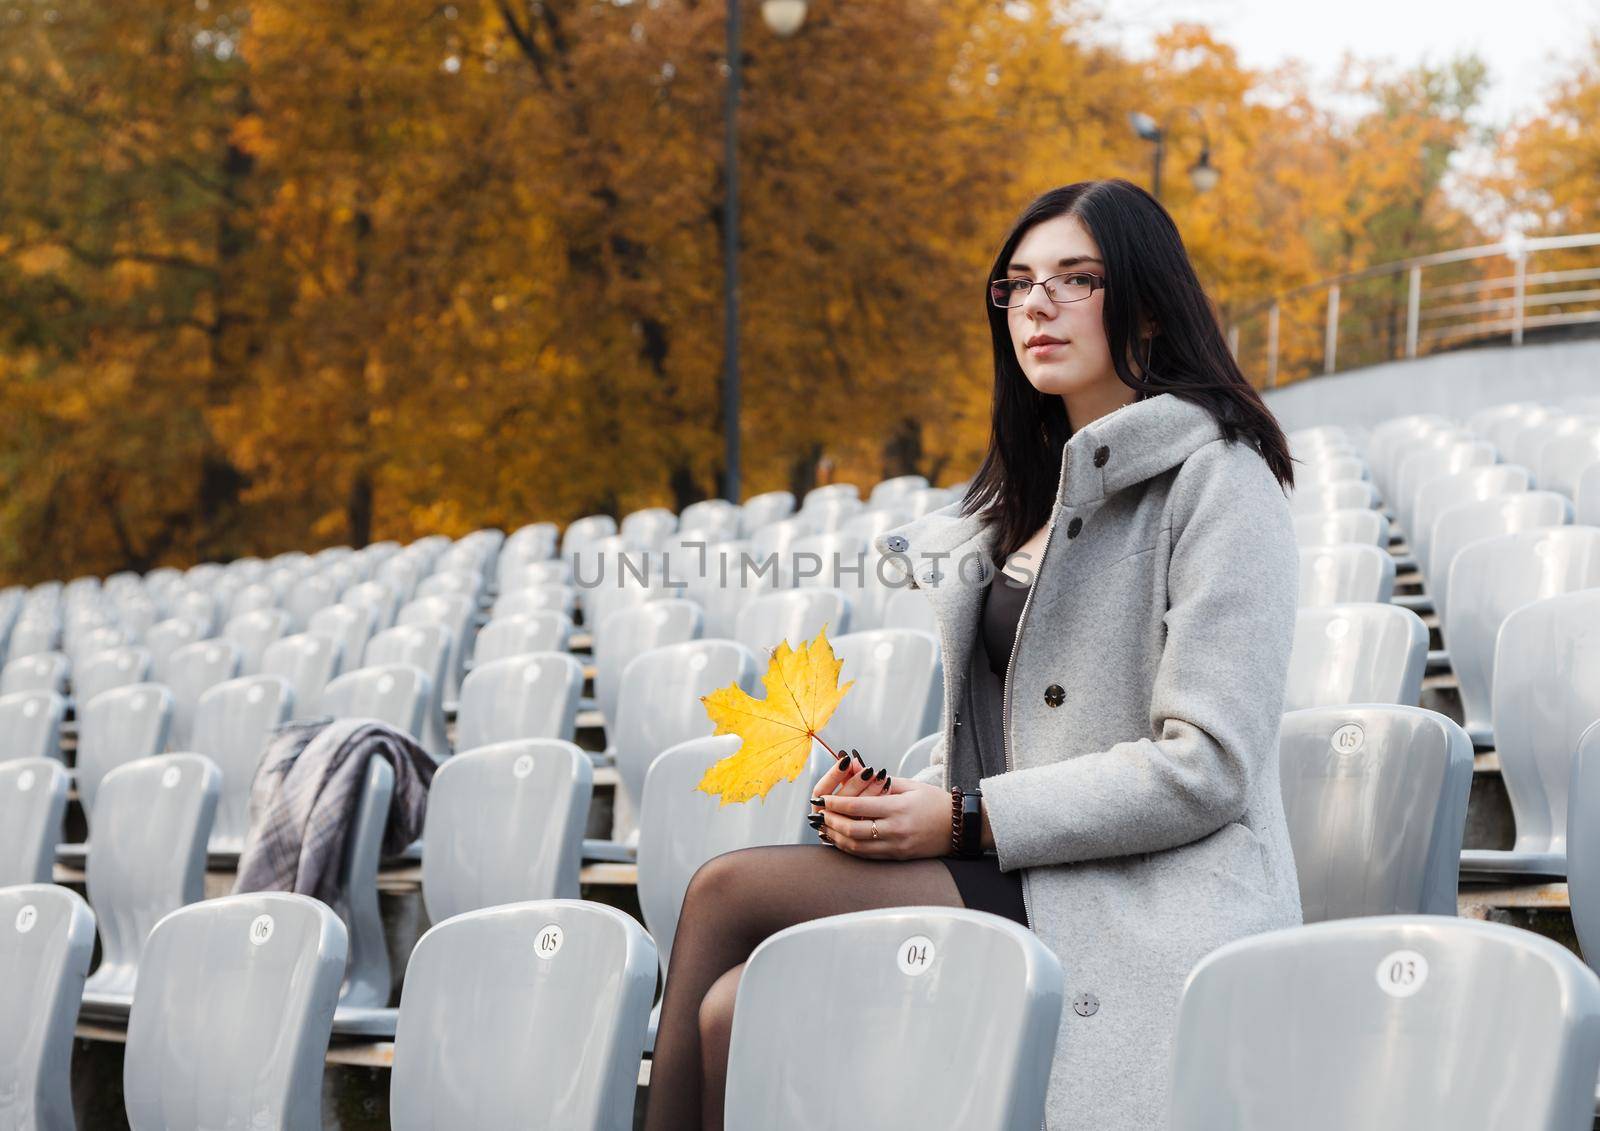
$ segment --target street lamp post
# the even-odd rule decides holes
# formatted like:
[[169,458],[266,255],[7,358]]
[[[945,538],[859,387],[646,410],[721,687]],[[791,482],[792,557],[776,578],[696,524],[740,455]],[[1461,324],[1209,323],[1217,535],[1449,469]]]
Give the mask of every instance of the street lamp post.
[[[726,0],[725,45],[728,72],[725,96],[725,189],[723,239],[724,279],[724,366],[721,404],[725,451],[723,497],[736,504],[741,500],[740,438],[739,229],[740,204],[737,120],[741,89],[741,0]],[[786,38],[798,32],[806,16],[807,0],[762,0],[763,20],[774,34]]]
[[[1151,183],[1151,196],[1160,201],[1161,168],[1168,131],[1149,115],[1139,111],[1129,113],[1129,123],[1140,138],[1153,143],[1153,165]],[[1191,184],[1197,192],[1204,193],[1214,189],[1220,178],[1220,172],[1211,164],[1209,136],[1200,112],[1192,107],[1187,107],[1188,112],[1200,126],[1202,135],[1202,148],[1198,159],[1188,170]]]

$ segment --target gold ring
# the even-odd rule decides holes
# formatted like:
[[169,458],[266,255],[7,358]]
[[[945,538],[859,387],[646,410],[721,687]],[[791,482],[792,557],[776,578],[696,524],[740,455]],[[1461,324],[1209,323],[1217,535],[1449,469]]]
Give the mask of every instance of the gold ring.
[[879,839],[879,834],[876,825],[876,821],[872,820],[871,822],[873,830],[872,839]]

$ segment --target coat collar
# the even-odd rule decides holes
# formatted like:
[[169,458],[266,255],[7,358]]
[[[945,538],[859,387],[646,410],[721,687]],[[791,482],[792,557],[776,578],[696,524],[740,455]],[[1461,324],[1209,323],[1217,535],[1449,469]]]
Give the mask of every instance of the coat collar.
[[[1122,490],[1155,477],[1183,463],[1195,450],[1223,436],[1219,423],[1207,408],[1169,393],[1162,393],[1121,406],[1075,432],[1064,448],[1056,504],[1071,509],[1089,507]],[[962,515],[960,500],[876,536],[872,541],[880,553],[949,553],[985,532],[980,515]],[[904,546],[889,544],[889,538],[904,539]],[[1097,467],[1097,453],[1103,452],[1100,463]]]

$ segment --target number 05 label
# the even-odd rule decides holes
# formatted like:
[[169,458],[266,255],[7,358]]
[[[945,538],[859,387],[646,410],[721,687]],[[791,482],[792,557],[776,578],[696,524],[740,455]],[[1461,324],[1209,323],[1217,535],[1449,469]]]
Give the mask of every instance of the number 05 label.
[[1391,997],[1402,998],[1411,996],[1421,989],[1428,977],[1428,962],[1424,955],[1410,950],[1399,950],[1386,955],[1378,965],[1375,975],[1379,988]]

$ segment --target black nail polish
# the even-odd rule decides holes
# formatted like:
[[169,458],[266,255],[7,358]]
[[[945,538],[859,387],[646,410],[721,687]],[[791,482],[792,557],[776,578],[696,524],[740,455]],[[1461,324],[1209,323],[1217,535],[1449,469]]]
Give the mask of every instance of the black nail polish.
[[879,781],[884,781],[887,779],[887,769],[886,767],[879,770],[876,775]]
[[841,758],[837,768],[838,768],[840,772],[844,772],[850,768],[850,759],[848,755]]
[[866,764],[864,758],[860,755],[859,750],[852,749],[852,753],[857,761],[864,767]]
[[809,823],[813,829],[820,829],[824,823],[823,818],[819,815],[812,815],[807,818]]
[[888,792],[892,779],[891,777],[885,777],[883,784],[885,792]]
[[809,799],[811,805],[820,807],[824,805],[824,799],[821,797],[815,796]]

